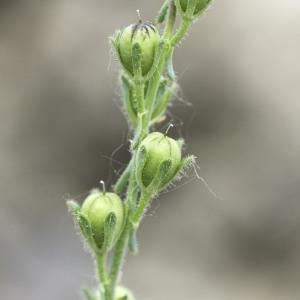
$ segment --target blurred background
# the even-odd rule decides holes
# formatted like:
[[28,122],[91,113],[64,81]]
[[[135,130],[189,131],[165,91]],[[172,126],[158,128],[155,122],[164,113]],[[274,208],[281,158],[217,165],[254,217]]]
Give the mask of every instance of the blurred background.
[[[175,64],[181,89],[170,110],[169,120],[177,126],[169,133],[174,137],[184,137],[187,143],[187,152],[197,156],[201,174],[218,195],[216,198],[191,170],[190,177],[162,194],[153,204],[139,231],[140,253],[137,257],[128,257],[122,282],[134,291],[138,300],[198,299],[213,300],[295,300],[300,298],[300,202],[300,101],[300,2],[293,0],[278,1],[260,0],[244,1],[236,0],[216,1],[205,16],[195,25],[176,53]],[[0,1],[0,190],[0,299],[25,300],[81,299],[80,287],[96,285],[92,260],[82,246],[66,208],[65,201],[69,196],[79,201],[103,178],[110,186],[129,158],[126,142],[128,131],[119,100],[120,91],[116,85],[118,68],[107,39],[116,29],[137,21],[136,9],[140,9],[143,19],[153,20],[162,0],[84,0],[21,1]],[[165,130],[167,122],[157,129]]]

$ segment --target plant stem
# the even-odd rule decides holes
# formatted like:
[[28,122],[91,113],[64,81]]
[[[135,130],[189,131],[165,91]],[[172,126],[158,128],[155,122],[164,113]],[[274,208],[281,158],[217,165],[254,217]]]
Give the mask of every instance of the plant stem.
[[150,198],[151,200],[151,194],[149,193],[143,192],[140,199],[139,203],[135,212],[131,218],[131,222],[134,227],[137,227],[143,215],[149,204]]
[[[165,43],[156,69],[152,77],[149,82],[148,90],[146,95],[146,99],[144,99],[144,82],[140,76],[136,76],[134,82],[134,86],[137,102],[138,117],[141,118],[134,135],[134,145],[132,148],[132,157],[130,162],[118,181],[115,186],[115,191],[122,191],[128,182],[127,197],[125,203],[127,214],[126,222],[122,233],[116,245],[113,256],[112,263],[109,275],[109,287],[105,287],[105,289],[109,290],[107,297],[113,297],[124,258],[128,243],[129,236],[132,229],[132,225],[138,225],[138,223],[142,217],[149,203],[151,196],[149,193],[142,193],[139,203],[134,213],[131,208],[135,207],[133,201],[136,201],[136,190],[137,186],[135,178],[135,172],[134,163],[136,151],[139,144],[149,131],[149,127],[151,123],[151,119],[153,108],[160,82],[161,75],[165,67],[168,56],[171,53],[170,42],[174,29],[176,14],[176,7],[174,1],[170,1],[169,6],[168,17],[163,37]],[[105,300],[113,300],[110,298],[105,298]]]
[[[110,290],[113,295],[114,293],[122,264],[125,254],[127,247],[130,231],[130,224],[127,217],[123,231],[116,245],[109,277],[110,279]],[[127,214],[128,217],[131,212],[132,205],[132,201],[135,201],[136,193],[135,188],[136,190],[136,184],[135,177],[134,168],[131,168],[126,200],[125,203]],[[134,161],[134,153],[131,161]]]
[[160,82],[161,75],[165,67],[167,59],[171,53],[170,40],[173,33],[176,17],[176,7],[174,1],[170,1],[167,21],[163,36],[164,43],[161,55],[156,69],[149,83],[148,89],[146,97],[146,105],[147,117],[146,123],[148,127],[150,123],[153,111],[153,108]]
[[113,300],[111,292],[109,288],[108,289],[109,283],[107,277],[105,265],[106,265],[107,257],[107,255],[106,254],[98,253],[96,255],[97,268],[98,270],[99,280],[101,284],[101,294],[103,294],[104,300]]
[[126,221],[126,224],[122,234],[118,241],[117,245],[116,245],[111,269],[109,277],[110,277],[110,286],[109,288],[112,292],[113,295],[114,293],[119,275],[125,253],[126,252],[127,244],[129,236],[129,223],[130,222]]
[[174,47],[179,44],[182,39],[183,39],[187,32],[191,24],[191,21],[187,18],[186,18],[182,20],[180,26],[178,30],[174,36],[171,40],[171,46]]
[[131,160],[119,178],[114,186],[114,191],[118,194],[120,194],[125,188],[129,180],[131,169],[132,163],[133,165],[132,160]]

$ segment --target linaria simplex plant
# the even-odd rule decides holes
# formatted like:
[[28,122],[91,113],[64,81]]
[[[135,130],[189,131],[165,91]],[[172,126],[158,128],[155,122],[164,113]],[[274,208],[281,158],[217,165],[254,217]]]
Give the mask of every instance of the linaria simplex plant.
[[[136,233],[145,212],[154,197],[174,180],[177,175],[194,162],[194,156],[182,157],[182,140],[175,140],[167,136],[168,132],[163,133],[150,131],[154,124],[160,121],[165,114],[172,95],[176,93],[177,85],[172,60],[174,49],[182,40],[192,24],[207,8],[212,0],[165,0],[154,23],[141,21],[116,32],[111,39],[121,66],[120,79],[124,109],[132,132],[132,137],[130,149],[131,155],[131,160],[115,184],[113,192],[106,192],[104,182],[102,191],[93,190],[85,200],[82,206],[70,199],[67,204],[96,262],[99,279],[99,287],[92,291],[84,288],[83,292],[87,300],[134,300],[133,294],[127,289],[119,285],[119,279],[120,271],[127,248],[134,254],[137,252]],[[178,15],[180,19],[180,26],[175,29],[175,22]],[[158,27],[165,26],[162,35]]]

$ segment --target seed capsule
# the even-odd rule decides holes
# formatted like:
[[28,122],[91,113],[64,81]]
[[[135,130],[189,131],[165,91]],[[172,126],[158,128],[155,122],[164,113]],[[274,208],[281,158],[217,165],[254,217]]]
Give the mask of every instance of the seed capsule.
[[112,234],[111,239],[111,243],[110,248],[115,243],[121,233],[123,226],[124,213],[124,209],[122,201],[117,194],[111,193],[106,193],[95,191],[90,194],[85,200],[81,208],[81,212],[84,217],[89,221],[95,242],[98,248],[102,249],[106,236],[105,235],[105,228],[108,217],[113,215],[115,224],[114,225]]
[[[195,12],[194,10],[194,15],[197,15],[206,9],[209,4],[210,4],[211,0],[197,0],[196,3]],[[180,0],[181,9],[185,12],[187,8],[188,0]]]
[[155,51],[157,47],[159,40],[160,36],[158,31],[152,23],[148,22],[142,23],[140,22],[136,24],[130,25],[123,30],[119,35],[116,41],[115,45],[119,54],[120,59],[122,64],[127,71],[133,75],[133,58],[132,51],[133,45],[137,43],[140,47],[141,51],[141,59],[142,75],[144,76],[148,73],[152,66],[154,62]]
[[[137,168],[137,181],[141,183],[144,187],[148,187],[152,183],[154,178],[158,175],[159,168],[161,167],[161,164],[167,161],[170,161],[170,166],[164,175],[162,180],[159,184],[158,188],[161,188],[168,184],[174,177],[179,169],[181,164],[181,147],[179,143],[175,140],[159,132],[155,132],[149,134],[142,142],[139,147],[136,160]],[[142,167],[138,167],[143,159],[144,164]]]

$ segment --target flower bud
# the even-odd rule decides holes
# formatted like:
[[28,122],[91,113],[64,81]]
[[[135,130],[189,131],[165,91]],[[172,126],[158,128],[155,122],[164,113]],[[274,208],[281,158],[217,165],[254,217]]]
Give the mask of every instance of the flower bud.
[[[81,213],[87,220],[90,224],[91,229],[92,233],[95,243],[99,249],[103,249],[102,248],[105,242],[105,239],[109,240],[109,245],[106,247],[111,248],[119,237],[123,228],[124,213],[124,209],[122,201],[117,194],[111,193],[105,193],[98,191],[94,191],[86,198],[81,208]],[[111,231],[109,233],[106,227],[108,222],[110,222],[111,228],[110,226]],[[107,238],[106,234],[111,235]]]
[[[175,176],[180,168],[181,164],[181,147],[180,143],[173,139],[168,137],[160,132],[155,132],[149,134],[141,143],[137,152],[136,165],[137,175],[137,182],[144,187],[148,187],[153,181],[153,180],[158,178],[160,171],[163,172],[161,180],[158,184],[157,188],[159,189],[163,187],[169,183]],[[168,167],[164,170],[159,170],[165,162],[169,162]]]
[[142,76],[146,75],[150,70],[154,62],[155,53],[159,40],[160,36],[158,31],[152,23],[148,22],[142,23],[140,22],[136,24],[130,25],[121,31],[115,41],[115,46],[119,54],[119,57],[123,66],[129,73],[134,74],[133,65],[133,55],[132,50],[134,44],[138,44],[140,48],[141,54],[141,60]]
[[[198,15],[199,14],[207,8],[211,1],[212,0],[196,0],[196,5],[194,13],[194,15]],[[180,5],[183,12],[185,12],[187,8],[187,5],[189,0],[180,0]]]
[[129,290],[121,286],[119,286],[116,288],[115,299],[116,300],[135,300],[134,296],[133,295]]

